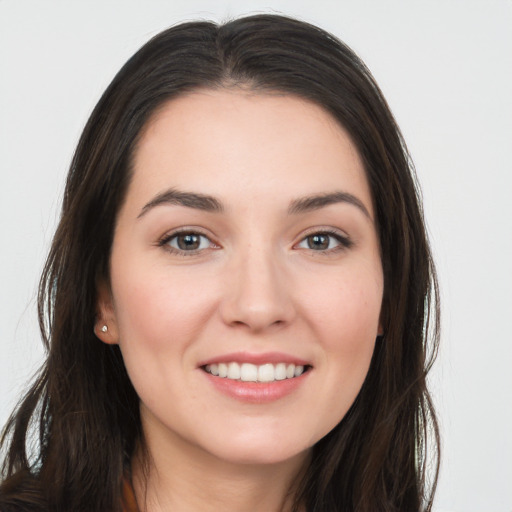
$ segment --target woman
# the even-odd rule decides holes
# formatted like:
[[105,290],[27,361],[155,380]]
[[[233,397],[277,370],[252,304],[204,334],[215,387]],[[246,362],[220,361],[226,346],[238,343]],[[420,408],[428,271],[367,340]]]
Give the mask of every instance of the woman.
[[[7,424],[3,442],[7,449],[0,495],[0,510],[148,510],[403,511],[430,510],[434,486],[426,486],[427,435],[432,429],[437,456],[437,427],[425,380],[437,343],[437,287],[409,156],[387,104],[365,66],[346,46],[316,27],[284,17],[263,15],[239,19],[219,26],[204,22],[183,24],[160,33],[131,58],[114,79],[92,113],[73,159],[66,187],[62,215],[41,282],[39,312],[48,357],[39,377]],[[35,450],[26,450],[29,430],[36,422],[39,433]]]

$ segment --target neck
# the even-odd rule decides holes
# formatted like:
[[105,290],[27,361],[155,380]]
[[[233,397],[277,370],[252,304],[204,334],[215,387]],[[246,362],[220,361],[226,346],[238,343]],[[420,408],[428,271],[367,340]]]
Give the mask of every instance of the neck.
[[239,463],[222,460],[202,451],[194,446],[171,443],[167,446],[161,446],[150,439],[146,439],[146,449],[139,449],[132,462],[132,475],[135,494],[140,512],[216,512],[223,510],[246,512],[291,512],[294,499],[294,485],[300,478],[308,457],[307,453],[301,453],[286,461],[269,464],[259,464]]

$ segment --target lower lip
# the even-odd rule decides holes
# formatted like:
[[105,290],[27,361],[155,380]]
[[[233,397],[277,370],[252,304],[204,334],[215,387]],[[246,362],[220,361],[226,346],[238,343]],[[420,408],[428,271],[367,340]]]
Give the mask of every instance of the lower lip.
[[215,388],[222,393],[230,397],[243,402],[252,403],[269,403],[285,397],[291,394],[299,388],[309,376],[311,368],[300,376],[289,379],[264,383],[258,382],[247,382],[214,376],[206,371],[201,370]]

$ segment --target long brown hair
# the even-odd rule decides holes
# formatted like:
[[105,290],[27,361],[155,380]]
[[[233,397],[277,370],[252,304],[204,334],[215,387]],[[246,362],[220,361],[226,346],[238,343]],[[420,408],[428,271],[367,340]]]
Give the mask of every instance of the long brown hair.
[[[321,29],[293,19],[272,15],[259,15],[239,19],[220,25],[208,22],[185,23],[162,32],[140,49],[120,70],[93,111],[81,137],[67,179],[61,217],[41,280],[39,296],[39,320],[48,357],[36,380],[8,422],[2,438],[5,455],[0,496],[0,510],[40,510],[63,511],[120,510],[122,481],[137,443],[142,439],[138,398],[127,375],[119,349],[99,341],[94,334],[97,280],[108,279],[109,257],[116,217],[130,181],[132,159],[140,132],[156,109],[168,100],[198,88],[247,87],[257,92],[279,92],[306,98],[326,109],[348,132],[362,157],[373,197],[384,272],[382,319],[385,336],[378,339],[369,372],[357,399],[337,427],[313,447],[311,463],[298,490],[295,503],[310,512],[357,511],[361,512],[430,510],[438,471],[438,429],[425,378],[437,351],[439,314],[437,285],[412,164],[400,131],[379,89],[364,63],[345,45]],[[429,459],[434,464],[430,473],[426,470]]]

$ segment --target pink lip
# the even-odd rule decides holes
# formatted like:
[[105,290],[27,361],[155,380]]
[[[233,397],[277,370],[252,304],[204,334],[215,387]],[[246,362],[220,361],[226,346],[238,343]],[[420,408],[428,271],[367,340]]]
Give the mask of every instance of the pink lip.
[[312,364],[308,361],[289,354],[277,352],[269,352],[257,354],[246,352],[235,352],[221,355],[202,361],[198,365],[198,367],[214,364],[235,362],[239,364],[248,363],[256,365],[260,365],[268,363],[274,364],[283,363],[307,366]]
[[[273,402],[285,397],[291,394],[299,388],[309,376],[312,371],[308,370],[299,377],[266,383],[254,382],[247,382],[214,376],[205,371],[201,371],[211,384],[220,392],[229,397],[242,402],[257,404],[261,404]],[[221,360],[226,362],[226,359]]]

